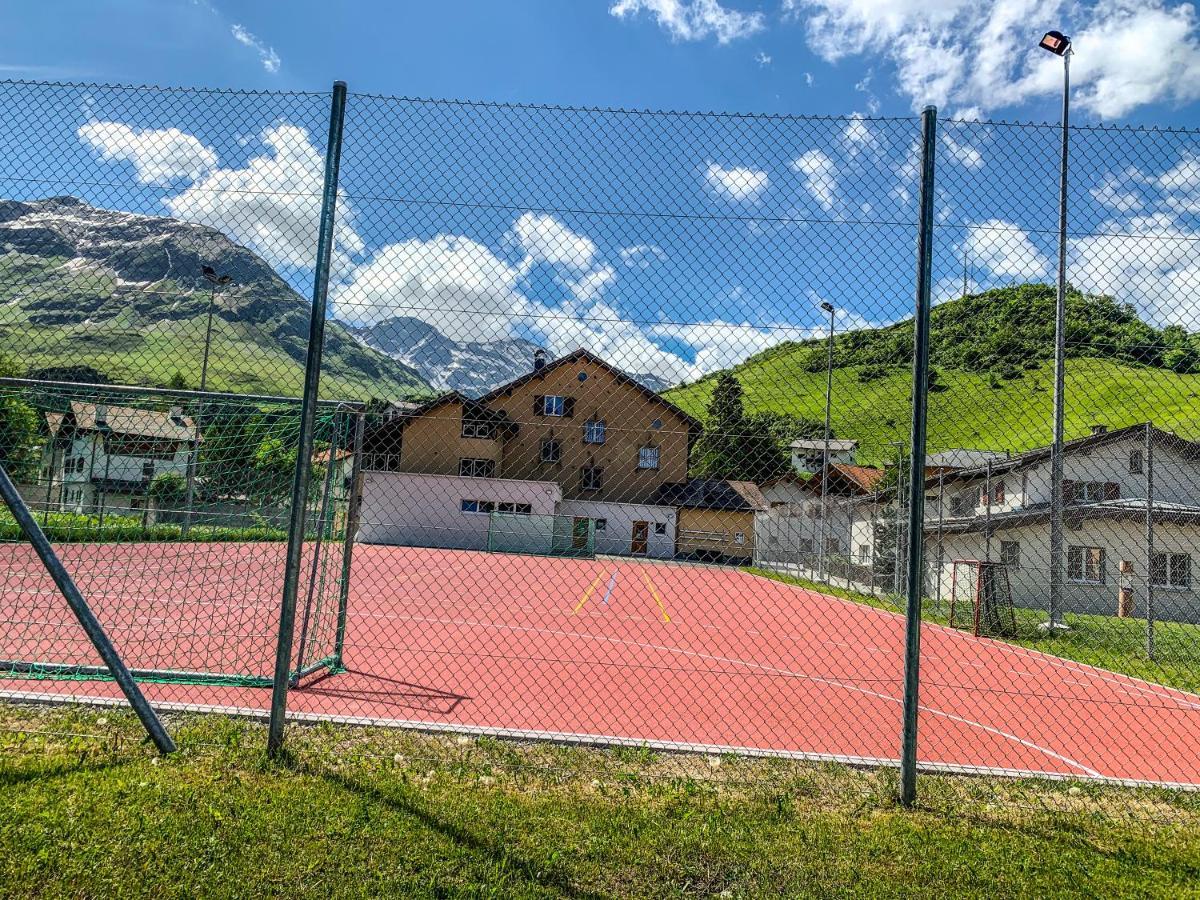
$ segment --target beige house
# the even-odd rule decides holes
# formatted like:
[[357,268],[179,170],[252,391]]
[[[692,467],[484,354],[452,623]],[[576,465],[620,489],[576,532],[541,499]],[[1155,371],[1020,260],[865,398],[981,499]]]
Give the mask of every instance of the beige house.
[[678,508],[676,552],[681,557],[724,562],[748,563],[754,559],[756,544],[756,515],[768,510],[767,503],[758,487],[750,482],[699,478],[684,483],[665,485],[658,495],[658,502]]
[[673,556],[676,510],[655,500],[664,485],[686,482],[690,446],[701,430],[699,424],[676,406],[595,355],[581,349],[549,363],[535,357],[533,371],[475,400],[454,392],[370,427],[364,438],[363,471],[404,475],[404,479],[372,476],[364,489],[364,508],[382,521],[371,523],[364,517],[364,533],[381,542],[412,543],[412,534],[436,535],[435,546],[456,546],[455,517],[460,517],[464,545],[478,545],[478,522],[464,517],[482,515],[540,515],[531,497],[551,496],[535,486],[552,484],[556,515],[568,518],[581,540],[594,538],[599,551],[650,556]]

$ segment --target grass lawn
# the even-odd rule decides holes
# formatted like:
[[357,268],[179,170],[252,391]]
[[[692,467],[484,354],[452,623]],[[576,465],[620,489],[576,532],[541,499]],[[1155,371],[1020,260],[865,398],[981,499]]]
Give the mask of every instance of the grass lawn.
[[607,751],[337,726],[297,728],[289,733],[290,760],[277,766],[263,759],[263,726],[215,717],[171,717],[167,721],[182,750],[168,759],[154,757],[127,712],[0,706],[0,894],[9,897],[358,897],[494,897],[1063,896],[1200,896],[1200,796],[1051,783],[924,777],[918,811],[898,809],[894,773],[772,760],[662,755],[637,750]]
[[[1017,608],[1017,635],[1004,640],[1024,647],[1194,693],[1200,693],[1200,626],[1160,622],[1155,625],[1156,655],[1153,661],[1145,653],[1145,620],[1066,613],[1064,619],[1071,627],[1071,631],[1048,634],[1037,627],[1047,618],[1044,611]],[[895,598],[882,598],[764,569],[746,568],[749,573],[895,612],[903,613],[903,601]],[[922,621],[948,625],[947,600],[938,609],[928,597],[923,605]]]

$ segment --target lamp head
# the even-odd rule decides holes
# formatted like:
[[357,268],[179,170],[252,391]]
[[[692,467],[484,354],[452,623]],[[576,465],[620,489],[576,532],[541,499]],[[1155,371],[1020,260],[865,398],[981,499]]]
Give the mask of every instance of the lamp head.
[[1065,56],[1070,49],[1071,45],[1071,39],[1055,29],[1046,33],[1039,43],[1039,47],[1053,53],[1058,56]]

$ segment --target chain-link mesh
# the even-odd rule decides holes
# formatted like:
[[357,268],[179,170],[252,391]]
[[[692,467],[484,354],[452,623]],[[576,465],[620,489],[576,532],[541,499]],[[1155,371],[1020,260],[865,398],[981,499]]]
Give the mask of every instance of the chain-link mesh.
[[[1053,451],[1060,128],[943,121],[937,137],[928,439],[923,484],[912,484],[913,352],[922,130],[917,118],[819,118],[639,112],[350,96],[347,105],[320,390],[318,410],[290,672],[325,672],[292,688],[288,713],[501,735],[894,764],[900,753],[911,497],[925,496],[918,763],[929,769],[1190,785],[1200,783],[1199,608],[1190,571],[1200,523],[1195,407],[1200,350],[1191,333],[1198,150],[1192,133],[1075,128],[1067,241],[1065,446]],[[265,710],[278,624],[323,181],[326,97],[7,84],[1,161],[0,254],[3,461],[140,677],[207,682],[148,686],[153,701]],[[2,602],[6,668],[18,692],[100,696],[89,651],[11,527]],[[1055,459],[1062,462],[1061,562],[1051,554]],[[132,488],[96,466],[133,466]],[[116,429],[119,414],[155,429],[163,434]]]

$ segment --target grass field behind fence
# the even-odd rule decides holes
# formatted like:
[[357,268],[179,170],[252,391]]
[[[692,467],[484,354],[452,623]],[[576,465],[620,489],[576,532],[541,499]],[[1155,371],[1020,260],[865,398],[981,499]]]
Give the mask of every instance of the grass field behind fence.
[[264,727],[217,717],[169,717],[167,722],[182,751],[160,760],[144,744],[135,719],[125,712],[0,706],[0,891],[9,898],[64,896],[523,897],[1038,896],[1186,896],[1200,893],[1200,798],[1193,794],[931,775],[922,779],[920,808],[912,813],[897,808],[894,772],[765,759],[664,755],[636,749],[602,750],[326,725],[289,732],[290,760],[277,766],[263,759]]
[[[1046,619],[1045,611],[1016,608],[1017,635],[1003,639],[1009,643],[1193,693],[1200,693],[1200,626],[1169,622],[1155,623],[1156,654],[1152,661],[1146,654],[1145,620],[1067,613],[1063,617],[1072,630],[1050,634],[1038,628]],[[750,573],[900,614],[904,613],[903,598],[878,597],[764,569],[747,568]],[[948,626],[948,605],[944,602],[939,609],[929,598],[923,605],[922,621]]]

